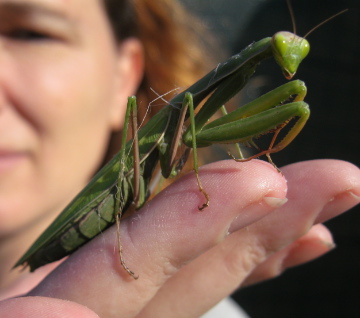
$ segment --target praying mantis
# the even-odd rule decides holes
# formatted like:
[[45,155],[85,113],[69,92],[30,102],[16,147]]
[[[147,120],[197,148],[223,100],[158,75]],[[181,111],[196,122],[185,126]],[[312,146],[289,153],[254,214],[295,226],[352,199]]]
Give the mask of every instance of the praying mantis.
[[[273,57],[281,69],[286,79],[292,79],[302,61],[309,52],[309,44],[307,40],[289,32],[279,32],[272,36],[251,44],[238,54],[219,64],[213,70],[187,89],[176,96],[143,127],[137,131],[136,107],[136,97],[129,97],[124,124],[121,149],[108,164],[103,167],[16,263],[14,267],[25,264],[32,271],[46,264],[60,259],[68,255],[115,223],[119,226],[121,217],[130,209],[139,209],[146,201],[149,195],[149,186],[155,168],[159,162],[164,179],[181,171],[189,153],[189,149],[193,149],[194,169],[199,189],[204,195],[204,202],[198,207],[201,211],[210,204],[210,199],[202,185],[198,170],[197,155],[197,148],[206,147],[215,143],[242,143],[255,144],[253,140],[261,135],[274,133],[270,144],[267,150],[259,150],[258,155],[245,159],[241,158],[235,160],[243,161],[265,154],[270,158],[270,154],[281,150],[291,143],[303,128],[310,114],[309,106],[303,101],[307,90],[305,84],[299,80],[290,81],[244,106],[209,123],[209,118],[230,99],[242,90],[261,61]],[[278,134],[290,121],[295,122],[282,139],[277,141]],[[133,139],[127,142],[128,125],[131,120],[134,133]],[[135,274],[128,268],[123,259],[119,242],[121,264],[128,273],[135,278]],[[186,149],[179,159],[175,159],[180,142]],[[186,131],[182,131],[184,122],[189,117],[190,124]],[[203,103],[200,111],[195,115],[193,111]]]

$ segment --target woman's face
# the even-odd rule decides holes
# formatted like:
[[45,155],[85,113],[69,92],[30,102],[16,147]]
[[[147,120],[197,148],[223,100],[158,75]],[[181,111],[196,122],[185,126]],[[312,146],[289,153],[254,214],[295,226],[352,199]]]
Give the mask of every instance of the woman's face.
[[135,40],[118,46],[114,40],[100,0],[0,0],[0,237],[54,217],[88,181],[99,165],[104,155],[111,130],[121,127],[128,96],[135,93],[137,84],[141,76],[141,69],[136,63],[140,47]]

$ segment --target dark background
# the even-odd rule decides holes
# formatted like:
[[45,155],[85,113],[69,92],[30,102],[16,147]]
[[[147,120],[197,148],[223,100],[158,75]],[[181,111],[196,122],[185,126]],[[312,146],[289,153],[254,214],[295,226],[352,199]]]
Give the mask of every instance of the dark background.
[[[348,8],[348,12],[323,25],[308,37],[311,47],[310,54],[302,63],[296,77],[305,81],[309,92],[305,99],[312,109],[309,121],[304,129],[294,142],[278,154],[272,155],[273,159],[279,167],[293,162],[321,158],[331,158],[345,160],[360,166],[359,142],[360,138],[360,104],[359,99],[360,85],[360,0],[293,0],[292,4],[295,16],[298,35],[303,35],[322,21],[343,9]],[[360,208],[356,207],[345,214],[326,223],[333,233],[337,248],[332,252],[313,262],[288,270],[280,277],[236,292],[233,296],[252,318],[273,317],[281,318],[290,317],[320,317],[360,317]],[[191,10],[199,14],[218,37],[222,46],[228,49],[229,53],[236,53],[252,42],[273,35],[276,31],[287,30],[292,31],[292,24],[285,0],[183,0]],[[252,81],[251,94],[259,95],[285,82],[277,64],[271,59],[262,63],[256,74],[257,78]]]

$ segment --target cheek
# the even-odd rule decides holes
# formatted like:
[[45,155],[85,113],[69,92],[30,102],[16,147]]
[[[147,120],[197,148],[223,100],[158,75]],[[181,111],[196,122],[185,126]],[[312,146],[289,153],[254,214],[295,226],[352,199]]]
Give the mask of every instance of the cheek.
[[98,166],[103,157],[111,131],[111,106],[116,102],[114,94],[115,88],[115,78],[109,66],[101,67],[82,61],[81,71],[74,72],[74,69],[63,69],[60,78],[68,79],[64,81],[58,81],[52,77],[46,80],[47,90],[46,96],[52,107],[42,104],[44,108],[39,120],[41,120],[40,134],[43,139],[46,155],[52,157],[56,154],[60,156],[66,155],[68,161],[72,162],[74,167],[84,171],[82,182],[90,176]]
[[64,63],[48,69],[44,66],[35,70],[34,78],[38,79],[29,91],[38,92],[39,99],[34,98],[29,102],[24,102],[27,106],[29,117],[42,138],[50,143],[68,145],[67,149],[81,149],[85,151],[86,147],[90,147],[99,155],[99,150],[102,150],[111,130],[111,107],[115,102],[115,73],[110,63],[95,64],[93,58],[86,59],[80,56]]
[[[13,212],[18,211],[18,215],[26,214],[24,222],[29,218],[33,219],[35,215],[43,215],[52,211],[59,211],[84,187],[99,166],[103,158],[111,131],[109,117],[110,107],[116,100],[114,93],[115,89],[115,79],[114,72],[110,65],[99,67],[83,59],[78,61],[74,59],[72,64],[60,65],[49,67],[35,65],[33,69],[23,69],[21,80],[17,82],[17,90],[13,95],[14,103],[18,116],[26,126],[35,146],[31,150],[31,163],[24,167],[22,174],[11,179],[18,185],[5,195],[9,204],[0,204],[0,211],[10,211],[9,206]],[[6,213],[3,217],[8,216],[11,220],[14,218]],[[26,78],[26,74],[32,74],[31,78]],[[13,221],[19,225],[16,217]],[[19,197],[23,198],[20,203]],[[26,201],[26,206],[22,205]],[[10,228],[11,223],[8,219]]]
[[39,96],[39,100],[34,99],[30,107],[33,111],[35,106],[37,110],[35,121],[38,121],[39,126],[43,126],[45,129],[52,130],[53,124],[48,124],[48,119],[52,118],[57,120],[66,126],[77,125],[82,128],[97,122],[101,126],[109,125],[110,110],[112,105],[115,101],[115,72],[108,63],[99,64],[94,64],[94,59],[87,61],[80,57],[77,62],[76,58],[71,63],[67,62],[59,66],[50,73],[43,72],[37,76],[38,82],[34,84],[33,91],[42,92]]

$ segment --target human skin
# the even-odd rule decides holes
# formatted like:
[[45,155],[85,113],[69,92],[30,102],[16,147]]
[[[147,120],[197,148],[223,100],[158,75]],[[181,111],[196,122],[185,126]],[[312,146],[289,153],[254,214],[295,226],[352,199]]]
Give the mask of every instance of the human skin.
[[[282,168],[285,178],[269,164],[256,160],[245,163],[239,163],[229,160],[203,166],[200,172],[203,184],[212,199],[210,205],[204,212],[199,212],[197,207],[203,198],[197,187],[193,173],[184,176],[149,202],[137,213],[121,223],[121,238],[127,263],[140,277],[136,282],[121,268],[115,246],[117,229],[111,228],[83,247],[63,263],[26,297],[12,299],[1,302],[0,309],[4,315],[16,313],[17,317],[37,315],[41,306],[43,317],[54,316],[54,311],[76,317],[92,317],[90,310],[102,317],[198,317],[237,288],[279,275],[285,269],[313,259],[334,248],[330,232],[320,223],[340,214],[358,203],[360,198],[360,173],[358,168],[348,163],[334,160],[320,160],[296,163]],[[60,301],[56,298],[68,300],[72,302]],[[283,205],[285,196],[289,200]]]

